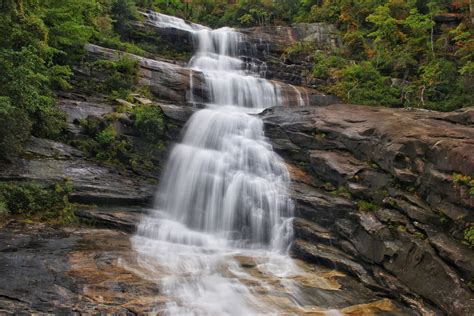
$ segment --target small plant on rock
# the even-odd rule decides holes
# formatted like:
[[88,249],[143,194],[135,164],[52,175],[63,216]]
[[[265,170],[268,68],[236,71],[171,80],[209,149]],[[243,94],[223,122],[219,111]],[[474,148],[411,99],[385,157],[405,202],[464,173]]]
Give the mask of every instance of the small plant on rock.
[[358,209],[359,211],[364,212],[375,212],[379,210],[381,208],[376,204],[374,203],[369,201],[359,200],[357,203]]
[[464,238],[465,240],[471,248],[474,247],[474,225],[470,225],[464,232]]
[[470,196],[474,196],[474,179],[473,177],[457,173],[454,173],[452,177],[454,183],[461,185],[468,188]]

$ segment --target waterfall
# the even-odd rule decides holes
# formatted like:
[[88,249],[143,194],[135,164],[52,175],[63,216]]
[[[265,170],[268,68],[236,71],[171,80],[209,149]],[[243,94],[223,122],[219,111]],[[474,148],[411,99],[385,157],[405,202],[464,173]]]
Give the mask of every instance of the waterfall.
[[[279,310],[267,302],[262,302],[243,281],[256,279],[241,268],[234,256],[243,255],[257,261],[261,273],[275,278],[298,273],[298,269],[286,253],[292,238],[292,219],[293,205],[288,192],[290,177],[285,164],[266,140],[263,129],[263,122],[255,114],[268,107],[282,105],[282,99],[279,86],[260,77],[258,72],[253,72],[258,66],[250,65],[239,57],[245,36],[229,28],[213,30],[172,17],[151,12],[146,15],[156,27],[179,29],[190,33],[195,41],[196,52],[188,63],[193,72],[202,72],[208,89],[210,101],[205,108],[196,112],[186,124],[182,141],[173,148],[162,176],[154,207],[142,220],[132,241],[133,248],[137,251],[139,264],[147,270],[146,276],[158,282],[161,290],[170,300],[156,310],[160,313],[174,315],[245,315],[275,313]],[[269,288],[269,284],[261,283],[260,288]],[[188,97],[193,101],[192,90]]]

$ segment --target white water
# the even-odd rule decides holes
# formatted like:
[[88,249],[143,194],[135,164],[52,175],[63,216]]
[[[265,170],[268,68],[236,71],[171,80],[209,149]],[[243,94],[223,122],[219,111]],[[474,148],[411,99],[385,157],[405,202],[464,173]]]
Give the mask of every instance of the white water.
[[[261,315],[282,313],[279,307],[264,295],[275,291],[275,281],[279,284],[276,288],[289,288],[286,292],[293,293],[291,283],[287,278],[301,273],[287,253],[292,237],[292,202],[288,196],[289,174],[284,163],[274,152],[265,139],[262,121],[255,114],[268,107],[281,105],[282,97],[278,86],[249,71],[258,67],[246,64],[238,57],[240,46],[244,40],[244,36],[228,28],[213,30],[172,17],[150,13],[149,17],[157,27],[177,28],[193,34],[198,49],[188,64],[193,70],[204,74],[210,93],[210,103],[191,117],[186,127],[183,141],[174,147],[164,172],[154,207],[142,220],[137,233],[132,239],[132,244],[138,255],[139,264],[145,269],[147,278],[157,282],[168,301],[157,309],[157,313],[174,315]],[[252,258],[263,278],[257,278],[240,266],[238,257]],[[295,300],[294,294],[288,294],[290,300]],[[192,90],[188,100],[193,101]]]

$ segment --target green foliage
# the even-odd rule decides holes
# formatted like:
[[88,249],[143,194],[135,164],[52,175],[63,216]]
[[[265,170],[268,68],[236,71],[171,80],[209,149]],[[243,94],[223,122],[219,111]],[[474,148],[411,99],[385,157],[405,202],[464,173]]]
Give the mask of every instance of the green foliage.
[[113,125],[109,124],[106,122],[91,118],[79,121],[84,133],[90,137],[90,139],[84,140],[75,140],[70,143],[88,154],[92,157],[100,161],[117,164],[129,161],[126,157],[129,153],[131,149],[131,146],[128,141],[119,136]]
[[335,190],[331,191],[330,194],[334,196],[338,196],[343,197],[347,199],[352,199],[352,194],[348,191],[346,187],[342,186],[340,186]]
[[474,247],[474,225],[472,225],[465,229],[464,234],[464,238],[466,242],[467,242],[470,247]]
[[[65,119],[56,106],[51,90],[54,84],[67,80],[69,73],[61,71],[59,67],[47,67],[48,54],[42,57],[42,52],[33,46],[27,46],[18,51],[0,48],[0,95],[0,129],[3,133],[0,133],[0,159],[12,160],[21,152],[23,143],[27,140],[30,133],[36,136],[42,137],[57,138],[61,133],[65,125]],[[55,80],[51,79],[54,74]]]
[[140,134],[148,143],[153,144],[158,144],[162,141],[164,132],[164,125],[163,116],[162,112],[160,108],[154,105],[144,105],[142,106],[137,106],[133,109],[134,117],[134,125],[138,130]]
[[[435,29],[434,17],[438,14],[448,12],[448,2],[435,0],[422,2],[413,0],[404,1],[394,0],[340,0],[307,1],[304,5],[311,7],[310,13],[300,15],[300,20],[315,22],[325,21],[336,24],[341,31],[346,51],[329,53],[332,58],[337,55],[342,60],[339,65],[331,66],[322,53],[316,53],[313,75],[321,79],[330,79],[326,85],[321,87],[324,91],[336,94],[346,101],[372,105],[377,104],[391,106],[420,107],[436,110],[447,111],[472,104],[474,93],[473,85],[474,67],[472,61],[474,57],[474,38],[469,15],[465,14],[463,22],[453,29],[445,28]],[[368,79],[367,84],[362,83]]]
[[138,1],[138,4],[146,7],[150,7],[163,13],[182,17],[182,18],[214,27],[230,26],[239,27],[245,27],[260,26],[274,24],[287,24],[295,22],[300,12],[304,12],[307,8],[302,5],[305,1],[284,0],[241,0],[231,4],[226,0],[198,0],[190,1],[168,0],[151,0],[147,1]]
[[[138,60],[134,60],[127,57],[124,57],[118,60],[100,59],[84,65],[89,68],[94,78],[100,78],[100,82],[93,82],[94,90],[104,93],[110,96],[110,99],[122,98],[126,99],[131,92],[138,79],[139,64]],[[92,84],[89,80],[86,84]]]
[[131,143],[123,136],[119,135],[114,127],[117,122],[124,115],[110,115],[107,122],[91,117],[80,122],[83,132],[89,136],[89,139],[75,140],[70,143],[77,147],[97,160],[136,170],[156,170],[155,161],[165,148],[164,143],[166,129],[163,114],[160,108],[155,105],[136,105],[132,108],[127,108],[126,112],[131,112],[131,118],[134,126],[137,130],[139,134],[138,138]]
[[362,212],[375,212],[379,210],[380,208],[380,206],[379,206],[374,203],[369,201],[360,200],[358,201],[357,202],[358,210]]
[[71,222],[75,220],[68,197],[72,191],[72,183],[66,180],[62,183],[47,185],[43,185],[34,182],[16,183],[0,183],[0,214],[7,215],[16,215],[25,217],[29,217],[33,216],[42,220],[55,220],[64,223]]
[[474,196],[474,178],[470,176],[457,173],[454,173],[452,176],[453,182],[459,184],[468,188],[470,196]]
[[117,33],[122,34],[126,33],[131,27],[131,23],[136,20],[138,20],[139,15],[138,11],[136,7],[135,1],[131,0],[113,0],[111,8],[111,14],[113,18],[113,25],[114,29]]
[[329,90],[332,92],[342,97],[348,102],[353,103],[373,105],[383,105],[392,106],[399,105],[400,101],[397,97],[399,93],[398,89],[389,85],[390,78],[383,76],[372,63],[368,62],[360,62],[362,63],[350,65],[342,69],[340,73],[341,79]]

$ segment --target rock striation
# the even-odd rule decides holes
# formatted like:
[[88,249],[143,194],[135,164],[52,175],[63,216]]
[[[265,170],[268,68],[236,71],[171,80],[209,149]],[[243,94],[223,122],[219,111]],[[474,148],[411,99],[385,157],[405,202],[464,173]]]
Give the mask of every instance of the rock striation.
[[472,224],[474,217],[474,197],[468,193],[469,188],[454,182],[452,174],[474,175],[474,126],[470,123],[474,114],[474,108],[468,108],[452,113],[425,112],[341,104],[336,104],[324,107],[286,108],[269,109],[262,116],[265,122],[266,132],[275,149],[292,164],[297,218],[295,224],[296,240],[293,249],[295,255],[320,264],[335,266],[357,277],[369,287],[400,296],[410,305],[417,296],[423,298],[425,306],[433,305],[434,309],[446,314],[467,315],[474,312],[474,297],[471,288],[473,273],[474,252],[463,241],[463,231]]

